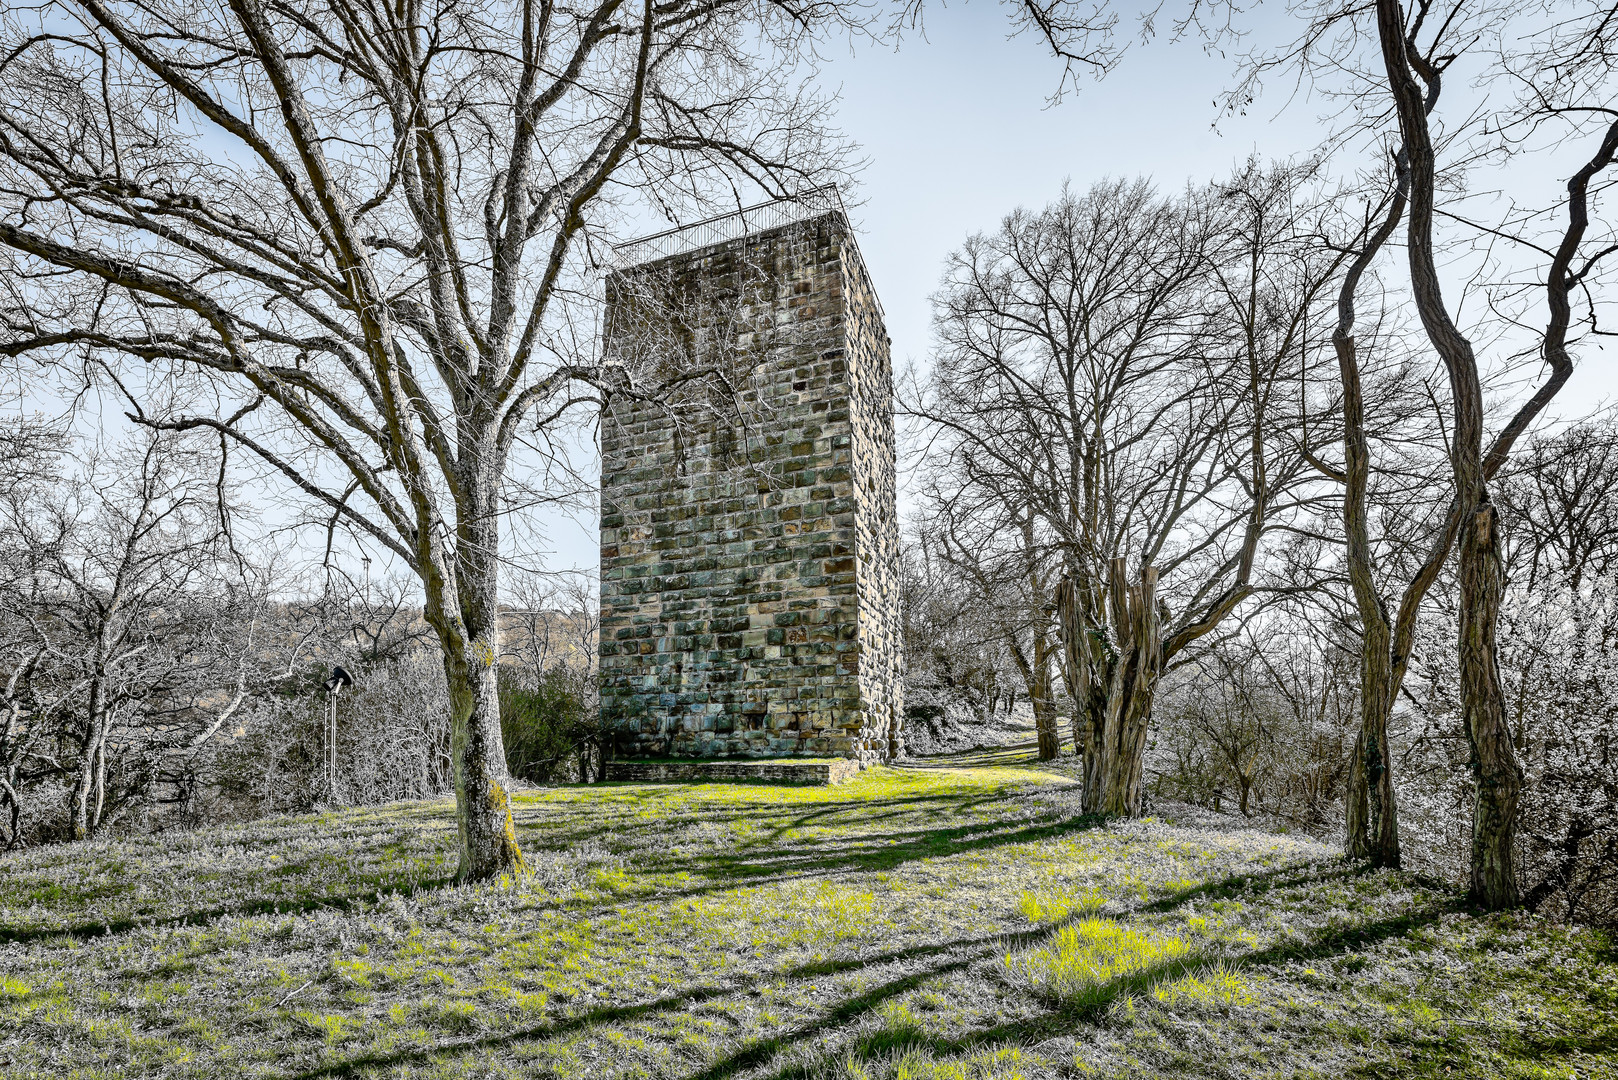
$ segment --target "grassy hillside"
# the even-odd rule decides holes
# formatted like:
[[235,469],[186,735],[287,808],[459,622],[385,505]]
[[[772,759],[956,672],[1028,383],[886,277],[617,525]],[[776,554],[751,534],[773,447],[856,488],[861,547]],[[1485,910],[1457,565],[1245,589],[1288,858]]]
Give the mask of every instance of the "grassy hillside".
[[1153,820],[1105,827],[1078,816],[1071,783],[1051,774],[1006,767],[870,772],[844,787],[613,785],[524,793],[516,811],[533,872],[514,884],[454,888],[451,803],[410,803],[140,840],[56,847],[0,857],[0,1074],[9,1077],[665,1077],[894,1078],[1366,1076],[1618,1077],[1618,959],[1605,939],[1526,917],[1472,918],[1446,893],[1397,874],[1359,872],[1310,840]]

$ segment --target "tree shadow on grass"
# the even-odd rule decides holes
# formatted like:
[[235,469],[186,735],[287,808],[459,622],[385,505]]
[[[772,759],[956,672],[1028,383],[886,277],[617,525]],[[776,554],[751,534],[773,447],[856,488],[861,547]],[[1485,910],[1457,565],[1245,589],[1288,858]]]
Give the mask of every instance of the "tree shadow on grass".
[[107,935],[154,928],[202,927],[224,918],[256,916],[274,914],[300,915],[323,909],[346,913],[360,907],[373,905],[396,893],[407,896],[456,884],[456,877],[410,878],[381,882],[372,888],[341,894],[290,899],[273,898],[192,911],[172,916],[141,917],[88,921],[62,926],[0,927],[0,946],[15,942],[26,943],[56,938],[84,940]]
[[[1537,1076],[1562,1075],[1584,1076],[1607,1075],[1579,1071],[1579,1064],[1618,1060],[1618,1024],[1609,1019],[1577,1033],[1565,1035],[1545,1035],[1532,1031],[1495,1032],[1488,1047],[1493,1054],[1507,1059],[1506,1075]],[[1424,1036],[1407,1037],[1410,1053],[1407,1059],[1366,1063],[1351,1070],[1348,1075],[1362,1080],[1394,1080],[1401,1077],[1483,1076],[1485,1067],[1479,1061],[1478,1046],[1451,1029]],[[1567,1074],[1552,1073],[1557,1065],[1573,1066]],[[1499,1069],[1489,1068],[1489,1075],[1499,1074]]]
[[[838,1002],[783,1034],[750,1040],[723,1057],[691,1073],[686,1080],[721,1080],[768,1064],[782,1052],[830,1033],[887,1002],[938,978],[970,968],[1007,952],[1039,944],[1082,914],[1031,929],[925,943],[877,954],[803,964],[786,970],[760,972],[721,987],[699,986],[643,1003],[605,1007],[528,1026],[336,1062],[290,1075],[287,1080],[325,1080],[422,1064],[436,1058],[499,1050],[525,1041],[549,1039],[603,1025],[623,1023],[689,1008],[714,998],[744,993],[761,982],[817,978],[897,964],[913,965],[898,976]],[[964,1053],[995,1043],[1037,1040],[1070,1030],[1072,1025],[1096,1017],[1098,1009],[1082,1014],[1049,1002],[1039,1015],[947,1039],[919,1037],[919,1047],[941,1054]],[[1199,896],[1249,893],[1351,875],[1355,869],[1340,864],[1324,871],[1304,865],[1291,865],[1256,874],[1237,875],[1180,892],[1134,910],[1164,911]],[[1335,930],[1310,943],[1290,943],[1247,955],[1234,962],[1244,965],[1323,955],[1404,933],[1439,913]],[[1205,956],[1159,967],[1146,975],[1117,980],[1104,988],[1109,1002],[1148,983],[1186,973],[1209,962]],[[889,1053],[911,1036],[880,1031],[856,1039],[849,1052],[875,1060]],[[806,1067],[791,1066],[776,1075],[785,1080],[809,1076]]]
[[674,864],[658,869],[672,873],[686,872],[707,880],[688,889],[659,892],[659,897],[688,897],[802,878],[825,877],[854,872],[887,872],[912,862],[1054,839],[1095,829],[1106,824],[1102,818],[1086,816],[1060,819],[1042,824],[1022,824],[1015,827],[986,830],[982,823],[897,834],[905,839],[834,843],[817,850],[781,848],[697,857],[684,865]]
[[961,970],[1004,949],[1029,945],[1051,933],[1050,926],[1030,930],[948,940],[837,961],[818,961],[779,971],[762,971],[722,987],[696,987],[643,1003],[599,1008],[581,1014],[519,1028],[388,1053],[362,1056],[290,1075],[286,1080],[324,1080],[350,1076],[366,1069],[405,1067],[441,1056],[500,1049],[523,1041],[547,1039],[599,1025],[630,1021],[690,1007],[718,997],[743,993],[762,982],[821,977],[931,957],[935,963],[836,1004],[825,1015],[784,1037],[750,1041],[727,1058],[694,1075],[690,1080],[716,1080],[770,1059],[775,1053],[796,1041],[847,1022],[883,1002],[942,975]]
[[1172,892],[1154,901],[1144,903],[1132,909],[1136,912],[1157,914],[1169,912],[1197,900],[1233,899],[1239,895],[1262,894],[1275,890],[1323,883],[1332,880],[1344,880],[1372,873],[1372,868],[1367,864],[1342,861],[1322,863],[1318,860],[1300,859],[1265,871],[1255,872],[1239,872]]
[[[918,1030],[896,1032],[885,1029],[863,1035],[810,1061],[786,1066],[772,1074],[772,1080],[809,1080],[830,1056],[874,1063],[890,1058],[895,1052],[913,1048],[941,1057],[956,1056],[1003,1045],[1030,1045],[1049,1038],[1073,1034],[1076,1025],[1099,1022],[1114,1003],[1130,995],[1145,995],[1158,985],[1190,975],[1217,963],[1236,969],[1317,960],[1374,945],[1438,921],[1445,913],[1462,909],[1457,903],[1444,903],[1386,919],[1322,929],[1303,941],[1281,942],[1267,948],[1236,955],[1207,952],[1184,957],[1112,980],[1097,989],[1083,1008],[1074,1008],[1055,998],[1034,995],[1045,1007],[1037,1014],[952,1037],[930,1036]],[[746,1047],[688,1080],[717,1080],[766,1063],[777,1051],[815,1038],[831,1025],[819,1020],[767,1041],[772,1052],[764,1056],[762,1043]],[[933,975],[926,972],[881,986],[854,1000],[878,1002],[902,993]],[[1053,936],[1066,920],[1003,943],[1008,950]],[[950,966],[966,966],[968,960]]]
[[576,1015],[512,1030],[440,1042],[430,1046],[362,1056],[287,1075],[286,1080],[329,1080],[351,1076],[362,1070],[401,1067],[424,1063],[436,1057],[499,1049],[523,1041],[549,1038],[599,1025],[623,1022],[696,1005],[716,997],[734,993],[738,986],[700,987],[639,1004],[601,1007]]

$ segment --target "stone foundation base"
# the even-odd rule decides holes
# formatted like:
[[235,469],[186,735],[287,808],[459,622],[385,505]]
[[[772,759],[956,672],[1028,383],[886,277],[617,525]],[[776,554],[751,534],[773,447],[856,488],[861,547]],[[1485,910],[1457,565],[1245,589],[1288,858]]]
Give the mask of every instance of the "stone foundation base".
[[816,785],[834,785],[855,778],[863,766],[859,761],[847,758],[808,758],[791,760],[771,759],[721,759],[693,761],[620,760],[607,762],[606,779],[610,781],[649,782],[689,781],[794,783]]

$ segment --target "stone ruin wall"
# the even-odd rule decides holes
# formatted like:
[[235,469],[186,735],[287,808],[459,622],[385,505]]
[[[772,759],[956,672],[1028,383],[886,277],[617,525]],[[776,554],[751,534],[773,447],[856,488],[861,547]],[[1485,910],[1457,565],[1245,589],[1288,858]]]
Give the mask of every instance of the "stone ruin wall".
[[676,422],[663,407],[616,394],[602,418],[601,709],[618,757],[753,757],[835,755],[875,762],[897,754],[902,701],[890,359],[879,308],[843,216],[834,213],[619,272],[608,284],[608,352],[662,374],[711,366],[724,370],[739,394],[716,394],[691,383]]
[[858,260],[844,259],[843,291],[847,301],[845,336],[850,361],[848,371],[856,533],[856,592],[859,612],[858,635],[861,656],[872,658],[859,666],[860,693],[868,711],[885,719],[890,744],[880,756],[887,760],[902,755],[903,695],[898,520],[896,510],[896,457],[890,344],[872,287]]

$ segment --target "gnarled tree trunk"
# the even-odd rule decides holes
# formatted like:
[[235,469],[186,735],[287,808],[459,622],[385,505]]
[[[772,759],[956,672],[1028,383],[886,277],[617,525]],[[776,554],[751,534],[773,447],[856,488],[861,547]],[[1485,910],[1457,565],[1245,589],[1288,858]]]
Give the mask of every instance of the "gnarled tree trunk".
[[479,456],[468,452],[462,478],[462,493],[452,565],[448,573],[427,575],[427,619],[437,632],[443,651],[450,706],[452,756],[460,849],[459,878],[477,881],[522,871],[524,864],[511,813],[498,693],[499,603],[498,469],[482,468]]
[[1101,797],[1104,787],[1101,765],[1102,732],[1105,724],[1107,693],[1115,651],[1104,627],[1093,624],[1086,614],[1088,606],[1081,592],[1085,588],[1070,573],[1059,582],[1056,594],[1056,614],[1063,644],[1064,673],[1074,704],[1072,731],[1075,751],[1082,763],[1082,809],[1087,814],[1101,814]]
[[1101,737],[1102,812],[1109,815],[1137,817],[1141,810],[1141,787],[1146,739],[1153,697],[1163,661],[1161,631],[1156,599],[1157,569],[1143,566],[1139,585],[1127,585],[1125,559],[1113,559],[1110,565],[1109,597],[1118,655],[1113,667]]
[[1125,558],[1110,560],[1105,611],[1110,627],[1095,627],[1086,616],[1081,587],[1070,576],[1063,579],[1057,590],[1057,613],[1064,643],[1067,678],[1076,704],[1073,723],[1074,742],[1083,758],[1083,804],[1084,812],[1132,817],[1140,814],[1144,753],[1152,700],[1164,659],[1156,591],[1157,569],[1143,566],[1139,584],[1129,585]]
[[459,812],[457,818],[460,847],[459,877],[466,880],[482,879],[522,870],[524,860],[516,837],[506,785],[507,773],[499,717],[497,671],[492,632],[474,635],[467,648],[452,657],[446,649],[445,667],[449,688],[453,774]]

